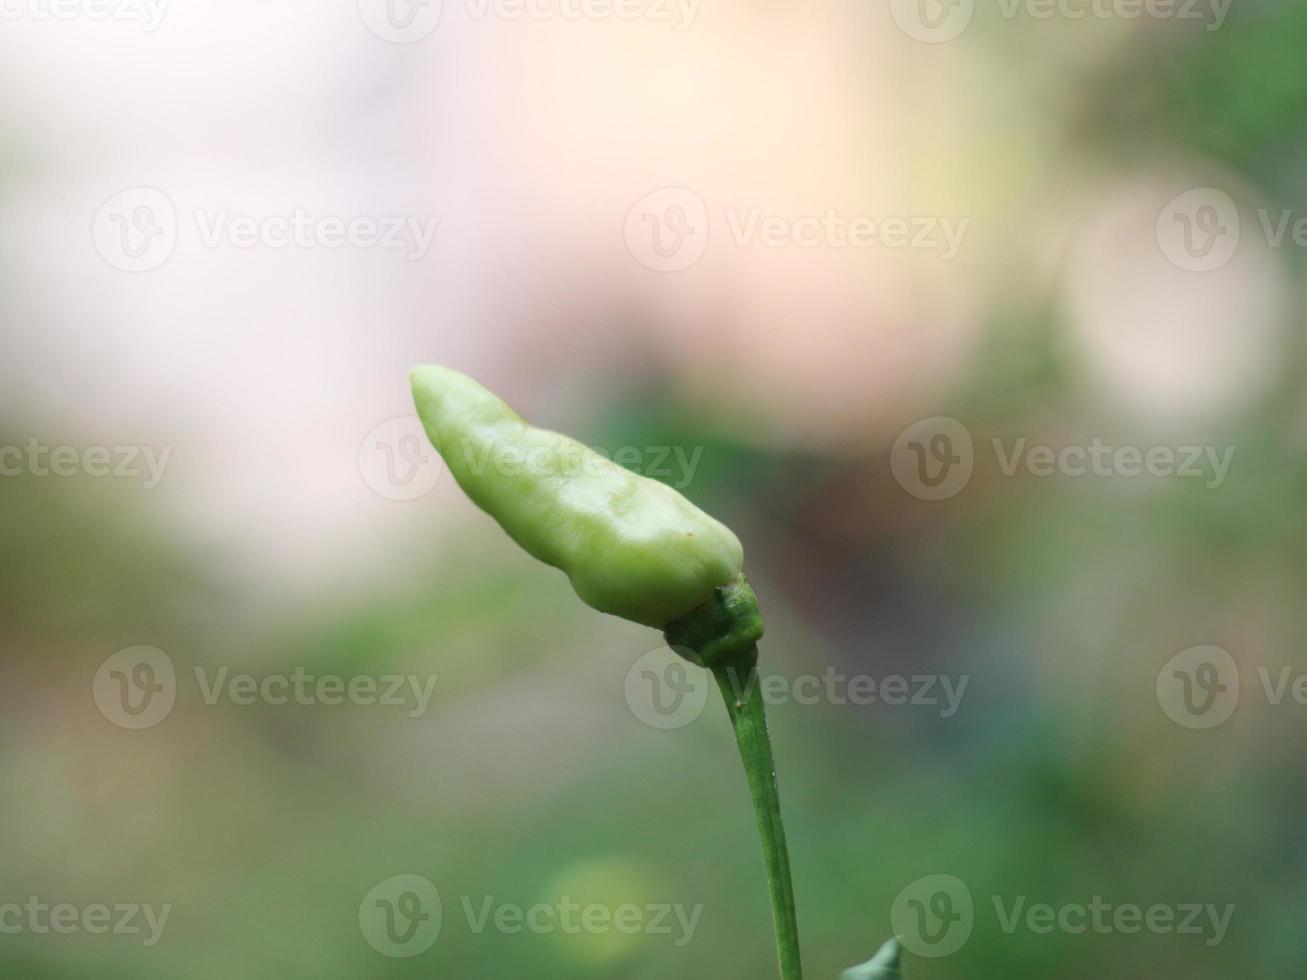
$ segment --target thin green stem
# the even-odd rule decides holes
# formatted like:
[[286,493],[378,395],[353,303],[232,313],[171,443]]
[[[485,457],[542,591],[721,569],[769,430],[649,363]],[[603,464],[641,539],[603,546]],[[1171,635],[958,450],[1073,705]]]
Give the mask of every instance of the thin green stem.
[[757,673],[757,652],[754,646],[746,656],[713,668],[713,673],[722,692],[733,727],[746,773],[756,814],[770,888],[781,980],[802,980],[797,918],[788,853],[781,812],[776,770]]

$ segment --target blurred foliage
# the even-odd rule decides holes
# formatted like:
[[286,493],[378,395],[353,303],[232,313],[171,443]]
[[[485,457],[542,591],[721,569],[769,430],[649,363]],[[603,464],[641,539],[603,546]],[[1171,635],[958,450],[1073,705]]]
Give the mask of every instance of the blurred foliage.
[[[3,479],[0,512],[0,671],[5,899],[174,903],[166,940],[154,949],[99,936],[3,936],[0,974],[17,978],[525,977],[541,980],[767,977],[774,973],[767,902],[743,777],[719,706],[678,732],[643,726],[622,698],[625,673],[659,638],[589,613],[535,565],[484,557],[488,526],[468,527],[408,588],[359,595],[348,605],[270,620],[140,504],[78,481]],[[592,444],[703,447],[687,494],[740,529],[768,619],[767,658],[776,671],[966,674],[972,686],[955,718],[926,707],[779,706],[771,710],[810,977],[834,977],[889,936],[889,907],[907,882],[945,869],[968,883],[977,903],[976,933],[963,951],[940,961],[904,956],[912,979],[1297,976],[1307,948],[1299,923],[1307,866],[1299,819],[1307,787],[1298,758],[1301,714],[1242,710],[1218,733],[1180,730],[1157,711],[1152,680],[1169,654],[1198,642],[1227,643],[1303,671],[1306,483],[1296,392],[1302,348],[1263,410],[1218,434],[1238,447],[1238,468],[1219,495],[1180,480],[1161,487],[978,476],[966,495],[934,508],[892,489],[885,446],[854,460],[747,446],[701,426],[691,409],[644,394],[613,405],[587,437]],[[1285,201],[1301,201],[1305,145],[1307,5],[1237,5],[1219,33],[1141,29],[1086,91],[1078,149],[1135,154],[1139,136],[1224,162]],[[992,312],[990,334],[959,401],[981,442],[1006,433],[1100,431],[1113,423],[1076,390],[1054,303]],[[417,719],[394,708],[204,705],[190,672],[231,665],[260,674],[302,667],[315,673],[437,672],[433,708]],[[563,893],[704,906],[695,939],[681,948],[669,938],[475,933],[460,900],[531,904]],[[1117,902],[1234,904],[1232,928],[1218,947],[1187,936],[1003,933],[990,899],[1088,903],[1097,894]],[[114,729],[93,710],[89,680],[109,652],[145,641],[169,650],[184,687],[172,717],[147,733]],[[433,950],[411,960],[382,958],[359,935],[358,902],[376,882],[397,873],[428,876],[444,896],[444,931]]]

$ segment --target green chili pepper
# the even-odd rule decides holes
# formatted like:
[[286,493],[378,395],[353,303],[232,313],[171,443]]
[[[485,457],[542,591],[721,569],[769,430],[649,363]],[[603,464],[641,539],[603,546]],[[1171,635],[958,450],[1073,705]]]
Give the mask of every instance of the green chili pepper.
[[711,669],[724,696],[752,793],[768,876],[783,980],[802,980],[796,915],[775,770],[757,672],[757,642],[763,630],[755,595],[742,574],[743,552],[737,536],[669,487],[626,470],[571,438],[530,426],[497,397],[470,378],[441,366],[415,368],[411,377],[416,406],[427,433],[462,489],[531,555],[566,572],[579,596],[594,608],[663,630],[668,643],[682,655]]
[[711,599],[715,589],[739,579],[744,559],[738,537],[669,486],[631,472],[569,437],[528,425],[500,399],[466,375],[438,366],[415,368],[411,376],[415,402],[426,431],[460,486],[477,505],[490,514],[518,544],[538,559],[567,573],[578,596],[595,609],[661,629]]
[[899,940],[895,938],[884,943],[874,958],[865,964],[844,971],[840,980],[898,980],[902,977],[901,950]]

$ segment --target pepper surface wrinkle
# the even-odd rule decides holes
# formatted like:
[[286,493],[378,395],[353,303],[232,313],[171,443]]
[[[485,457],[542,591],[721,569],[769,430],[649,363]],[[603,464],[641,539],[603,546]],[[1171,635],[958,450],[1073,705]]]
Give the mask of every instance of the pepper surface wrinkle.
[[734,533],[668,486],[631,472],[569,437],[531,426],[494,394],[466,375],[437,365],[414,368],[411,379],[415,403],[428,435],[462,489],[532,556],[565,572],[581,599],[598,610],[661,629],[711,599],[715,589],[735,581],[742,572],[743,548]]

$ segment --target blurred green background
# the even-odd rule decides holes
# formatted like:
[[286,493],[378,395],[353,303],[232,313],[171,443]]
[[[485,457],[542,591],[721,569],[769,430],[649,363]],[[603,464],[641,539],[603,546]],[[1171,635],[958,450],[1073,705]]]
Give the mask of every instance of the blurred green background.
[[[963,260],[928,272],[895,255],[865,274],[860,257],[782,255],[739,269],[718,251],[679,281],[591,256],[584,228],[617,229],[634,195],[615,184],[585,197],[586,164],[511,177],[517,221],[473,233],[457,201],[498,192],[472,174],[479,154],[445,145],[463,103],[440,87],[452,77],[486,82],[465,113],[506,127],[484,138],[512,156],[580,131],[602,146],[614,116],[593,105],[544,109],[538,132],[496,96],[569,83],[495,60],[544,48],[592,79],[622,72],[595,49],[646,41],[586,24],[487,28],[470,47],[389,48],[344,16],[338,49],[316,32],[301,58],[323,63],[317,116],[300,90],[233,95],[249,144],[197,164],[223,131],[223,110],[200,85],[194,130],[168,130],[176,105],[152,119],[122,81],[134,41],[105,46],[121,133],[93,121],[94,95],[6,97],[3,154],[4,445],[174,445],[165,484],[25,474],[0,479],[0,836],[0,902],[171,904],[163,937],[0,934],[0,974],[13,977],[748,978],[775,976],[769,909],[747,791],[721,704],[671,731],[647,725],[631,702],[632,671],[660,637],[582,607],[562,577],[519,554],[444,474],[418,501],[378,494],[375,425],[406,413],[406,366],[435,360],[476,373],[532,419],[602,446],[703,450],[683,492],[739,532],[768,623],[763,665],[777,675],[945,676],[968,681],[955,715],[930,705],[775,704],[770,708],[809,976],[834,978],[889,938],[895,899],[923,875],[955,875],[976,902],[971,940],[947,958],[906,957],[909,977],[1293,977],[1304,960],[1303,707],[1268,699],[1256,671],[1307,670],[1303,647],[1307,486],[1301,249],[1260,241],[1258,213],[1306,215],[1307,6],[1246,2],[1215,29],[1155,18],[1044,21],[979,10],[963,38],[933,47],[899,35],[887,9],[824,8],[769,62],[739,51],[741,90],[722,97],[712,44],[743,23],[784,36],[795,24],[765,5],[704,14],[664,62],[670,77],[698,78],[737,160],[785,151],[787,110],[762,142],[733,129],[746,105],[764,127],[771,69],[818,102],[827,85],[858,148],[914,185],[907,201],[974,219]],[[249,188],[214,197],[233,161],[281,188],[314,165],[280,148],[337,120],[343,132],[306,152],[319,161],[371,139],[354,176],[372,188],[418,119],[417,163],[450,213],[433,273],[361,255],[214,258],[184,248],[151,280],[104,267],[84,236],[96,204],[117,187],[171,179],[175,200],[254,201]],[[1236,447],[1226,480],[1004,475],[991,442]],[[430,707],[413,717],[407,706],[206,703],[195,670],[254,674],[437,675]],[[1219,944],[1197,935],[1004,931],[993,898],[1013,902],[1235,907]],[[477,931],[464,911],[492,905],[661,903],[703,909],[690,942],[659,934]],[[1236,261],[1208,273],[1172,269],[1158,250],[1153,221],[1171,197],[1194,186],[1228,191],[1245,221]],[[1158,702],[1158,673],[1182,649],[1219,645],[1239,663],[1242,697],[1228,722],[1203,731],[1177,724]],[[893,444],[908,423],[935,415],[960,419],[975,442],[975,474],[962,492],[923,501],[895,479]],[[92,685],[108,656],[142,644],[164,650],[176,670],[176,705],[156,726],[132,731],[97,709]],[[408,959],[380,954],[358,921],[371,889],[398,874],[428,878],[444,900],[436,943]],[[139,98],[165,102],[188,57],[241,50],[238,34],[195,42],[218,12],[202,5],[151,37],[165,64]],[[51,84],[75,55],[50,23],[0,77]],[[579,216],[559,234],[566,272],[533,263],[531,226],[555,193]],[[764,201],[823,172],[816,165],[740,176]],[[698,145],[674,113],[662,121],[672,161],[704,158]],[[108,177],[66,167],[80,134]],[[749,295],[772,295],[780,325],[751,319]],[[870,198],[808,190],[807,205],[878,199]],[[885,143],[857,113],[898,120]],[[627,160],[632,189],[659,186]],[[804,154],[839,156],[836,135]]]

